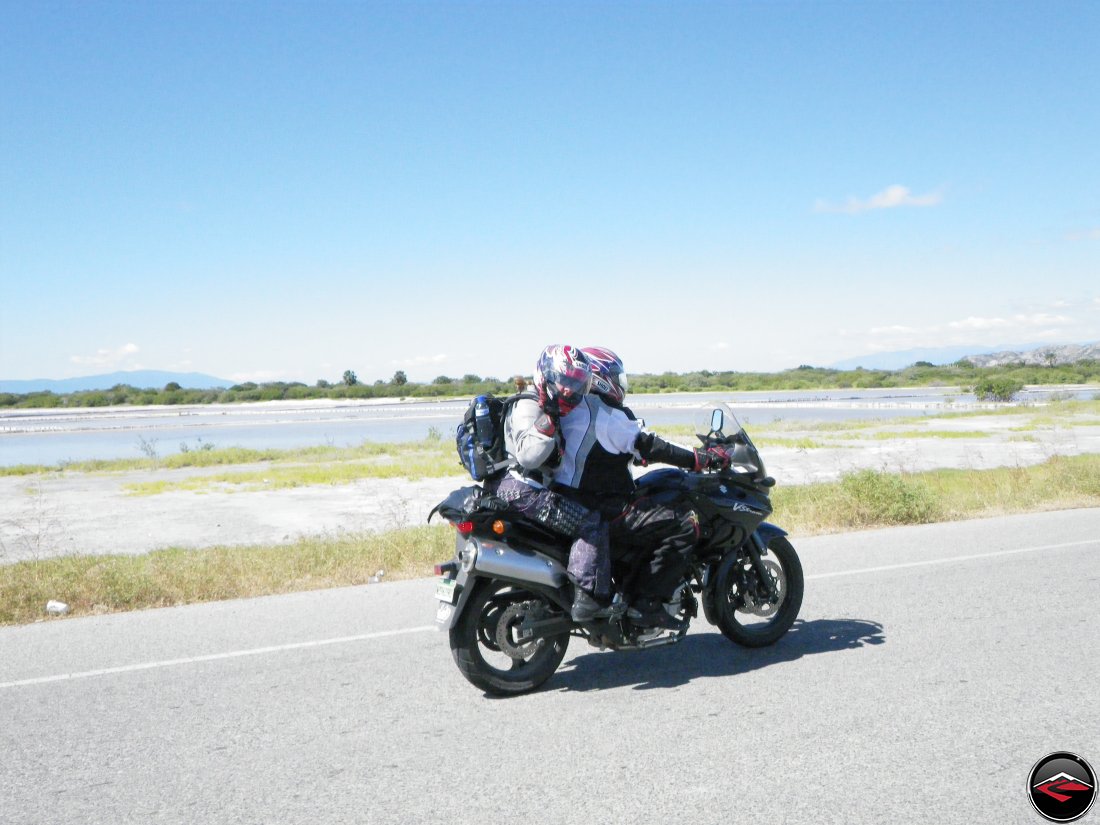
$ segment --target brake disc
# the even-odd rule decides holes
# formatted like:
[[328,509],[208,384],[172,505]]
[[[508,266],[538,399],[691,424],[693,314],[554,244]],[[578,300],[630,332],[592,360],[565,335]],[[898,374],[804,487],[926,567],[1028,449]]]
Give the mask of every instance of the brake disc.
[[504,609],[497,622],[496,631],[496,642],[501,652],[516,660],[524,660],[530,658],[536,651],[542,639],[534,639],[525,643],[514,639],[513,633],[528,615],[538,610],[540,605],[535,600],[525,602],[514,602]]
[[743,610],[753,615],[766,618],[772,616],[785,601],[786,595],[785,578],[781,567],[774,561],[770,559],[760,559],[777,593],[778,597],[775,603],[762,599],[758,599],[746,592],[744,597],[745,601]]

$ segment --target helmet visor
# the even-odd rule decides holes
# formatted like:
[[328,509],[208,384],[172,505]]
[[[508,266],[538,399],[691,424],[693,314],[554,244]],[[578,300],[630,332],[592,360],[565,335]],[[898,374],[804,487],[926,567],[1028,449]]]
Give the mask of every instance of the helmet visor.
[[549,386],[564,398],[574,398],[578,399],[588,391],[591,381],[591,374],[588,370],[582,368],[559,370],[549,371],[546,375]]

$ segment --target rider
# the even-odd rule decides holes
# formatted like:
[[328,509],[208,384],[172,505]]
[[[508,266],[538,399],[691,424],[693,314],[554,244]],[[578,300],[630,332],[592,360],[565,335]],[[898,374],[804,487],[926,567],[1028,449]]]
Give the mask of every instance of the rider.
[[723,449],[691,450],[671,443],[643,429],[643,425],[623,402],[629,384],[620,357],[606,348],[594,347],[582,349],[593,370],[592,390],[569,416],[560,420],[565,444],[560,464],[553,470],[554,488],[602,514],[610,523],[610,539],[617,545],[630,545],[649,551],[649,563],[641,571],[637,597],[629,613],[641,626],[679,627],[662,605],[682,578],[691,551],[699,538],[699,516],[689,507],[644,497],[631,500],[636,487],[630,468],[632,461],[664,463],[695,471],[728,467],[731,459]]
[[593,620],[604,609],[610,589],[610,558],[607,526],[601,522],[599,513],[548,489],[552,467],[560,460],[562,440],[559,427],[589,390],[592,374],[587,358],[578,348],[567,345],[551,345],[544,349],[537,363],[535,375],[536,396],[519,398],[510,408],[504,422],[505,448],[513,464],[495,490],[495,494],[520,512],[559,533],[573,538],[567,569],[576,589],[570,616],[577,622]]

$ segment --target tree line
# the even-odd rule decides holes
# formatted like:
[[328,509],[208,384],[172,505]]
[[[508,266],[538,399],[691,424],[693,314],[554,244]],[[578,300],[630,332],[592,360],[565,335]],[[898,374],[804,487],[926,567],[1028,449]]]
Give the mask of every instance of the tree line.
[[971,390],[990,381],[1022,386],[1030,384],[1084,384],[1100,382],[1100,361],[1085,360],[1070,364],[1037,366],[1020,363],[993,367],[979,367],[964,359],[949,365],[936,365],[922,361],[898,370],[856,368],[841,370],[803,365],[794,369],[771,373],[726,371],[722,372],[700,371],[681,374],[668,372],[657,375],[629,375],[631,392],[752,391],[839,389],[869,389],[937,386],[955,386]]
[[[687,373],[629,374],[631,393],[658,393],[720,391],[755,391],[900,388],[904,387],[957,386],[992,400],[1008,400],[1026,384],[1079,384],[1100,383],[1100,361],[1088,360],[1072,364],[1040,366],[1019,364],[995,367],[978,367],[964,360],[941,367],[924,361],[899,370],[877,370],[865,369],[838,370],[805,365],[779,372],[696,371]],[[461,397],[490,393],[499,396],[514,393],[518,377],[505,380],[468,373],[460,377],[439,376],[429,382],[410,382],[402,370],[387,381],[361,382],[353,370],[347,370],[339,382],[321,379],[311,386],[301,382],[246,382],[223,389],[187,389],[173,382],[161,388],[139,388],[121,383],[109,389],[59,394],[47,391],[22,394],[0,393],[0,407],[23,408],[90,407],[121,405],[187,405],[281,400]]]

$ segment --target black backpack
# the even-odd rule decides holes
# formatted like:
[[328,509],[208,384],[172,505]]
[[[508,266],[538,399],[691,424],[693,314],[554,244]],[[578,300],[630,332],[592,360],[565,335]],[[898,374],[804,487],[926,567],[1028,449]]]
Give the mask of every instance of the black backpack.
[[524,398],[537,400],[537,395],[530,392],[520,392],[505,398],[498,398],[490,394],[478,396],[471,401],[456,431],[456,447],[461,462],[474,481],[483,481],[499,477],[505,472],[511,463],[505,450],[504,423],[511,406],[517,401]]

